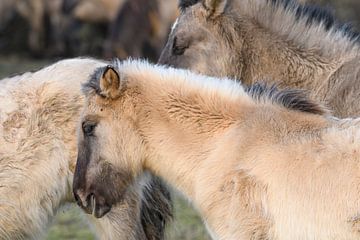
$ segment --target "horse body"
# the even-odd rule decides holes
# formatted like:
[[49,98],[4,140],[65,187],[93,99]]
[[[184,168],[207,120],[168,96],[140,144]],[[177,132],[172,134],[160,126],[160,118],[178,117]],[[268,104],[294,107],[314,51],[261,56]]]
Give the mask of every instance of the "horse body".
[[[74,167],[70,160],[76,156],[75,144],[67,131],[74,132],[76,123],[75,114],[80,110],[82,98],[74,93],[76,87],[80,90],[80,82],[75,82],[73,77],[69,74],[60,73],[53,68],[60,67],[60,63],[40,72],[28,73],[1,81],[1,100],[2,104],[1,113],[1,148],[0,152],[1,160],[1,202],[0,206],[1,212],[0,225],[2,238],[9,239],[39,238],[55,215],[60,205],[71,199],[70,191],[71,171]],[[101,66],[100,62],[90,61],[88,65],[83,63],[84,71],[90,71],[94,68]],[[73,149],[69,149],[69,143],[74,145]],[[70,93],[65,92],[68,88]]]
[[[89,59],[71,59],[56,63],[39,71],[5,79],[0,82],[0,145],[0,239],[40,239],[59,209],[67,204],[74,202],[71,188],[77,150],[76,141],[76,131],[77,119],[83,103],[83,98],[80,94],[81,84],[97,67],[105,66],[105,62]],[[146,180],[139,177],[138,181],[128,188],[126,200],[113,209],[108,218],[98,220],[88,214],[88,219],[93,222],[97,233],[101,239],[162,239],[164,224],[169,218],[164,215],[163,222],[146,222],[143,226],[141,221],[143,213],[151,212],[152,206],[143,206],[142,197],[149,195],[156,198],[155,194],[150,193],[158,186],[150,178]],[[144,230],[145,227],[157,229],[159,233],[148,236]],[[169,199],[160,190],[156,189],[157,194],[165,196],[162,200]],[[149,189],[144,188],[140,181],[145,182]],[[162,214],[161,208],[156,214]]]
[[311,97],[317,100],[329,105],[336,115],[340,117],[354,116],[360,113],[358,101],[360,81],[358,64],[360,50],[358,40],[360,36],[347,25],[341,25],[325,10],[308,5],[302,6],[295,1],[229,0],[216,1],[212,0],[180,0],[181,14],[175,24],[160,58],[159,62],[171,66],[190,69],[199,73],[220,77],[227,76],[239,79],[246,84],[251,84],[257,81],[263,81],[285,87],[306,89],[311,93]]
[[[79,152],[74,181],[74,192],[80,199],[79,203],[83,208],[89,204],[88,198],[94,198],[89,207],[101,213],[117,198],[122,198],[123,189],[143,170],[149,170],[165,179],[187,196],[199,211],[214,239],[359,239],[358,218],[360,207],[358,163],[360,159],[360,120],[340,120],[329,117],[320,106],[308,100],[299,92],[268,89],[259,85],[246,90],[240,84],[228,79],[216,79],[193,74],[188,71],[169,69],[137,61],[128,61],[99,69],[84,86],[86,100],[82,118],[82,129],[79,133]],[[116,188],[111,187],[113,182],[119,183]]]

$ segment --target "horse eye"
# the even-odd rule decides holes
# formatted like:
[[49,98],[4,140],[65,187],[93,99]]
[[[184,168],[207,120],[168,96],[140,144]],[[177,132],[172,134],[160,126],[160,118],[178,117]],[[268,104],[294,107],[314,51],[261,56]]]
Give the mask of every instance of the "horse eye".
[[83,123],[82,127],[83,131],[84,134],[88,136],[93,136],[94,128],[95,130],[96,124],[94,123],[85,123],[87,122]]
[[184,54],[185,50],[189,47],[187,45],[183,45],[179,44],[178,38],[176,37],[174,37],[172,49],[172,54],[175,55],[179,56]]

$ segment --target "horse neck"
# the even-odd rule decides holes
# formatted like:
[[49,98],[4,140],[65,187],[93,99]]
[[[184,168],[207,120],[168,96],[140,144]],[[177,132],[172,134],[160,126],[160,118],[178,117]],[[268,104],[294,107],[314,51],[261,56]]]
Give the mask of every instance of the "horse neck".
[[[319,100],[326,99],[326,92],[321,92],[329,83],[331,76],[345,63],[349,61],[359,54],[359,49],[356,44],[345,36],[328,31],[321,27],[316,22],[309,26],[303,22],[306,20],[297,20],[294,13],[283,13],[279,11],[272,10],[272,7],[264,7],[267,1],[260,1],[256,0],[249,3],[241,2],[240,6],[236,6],[240,18],[236,22],[238,24],[234,39],[242,39],[242,41],[235,41],[235,44],[240,44],[236,48],[240,50],[237,55],[237,59],[233,58],[233,62],[232,66],[240,66],[235,62],[244,62],[244,64],[237,69],[237,77],[241,77],[244,82],[249,83],[256,81],[266,81],[289,87],[308,89],[323,96],[314,96]],[[284,26],[284,23],[292,24],[291,28]]]
[[339,59],[335,60],[325,59],[314,51],[300,48],[302,47],[293,43],[279,40],[279,37],[263,31],[259,29],[252,34],[249,28],[249,33],[243,34],[246,47],[246,51],[242,51],[240,58],[246,61],[245,66],[242,70],[241,77],[243,81],[249,84],[259,81],[265,81],[283,86],[296,88],[311,89],[311,90],[318,89],[325,84],[340,65]]
[[144,143],[147,154],[144,155],[143,167],[161,177],[191,200],[193,204],[200,212],[211,228],[218,230],[216,226],[221,226],[225,212],[232,202],[232,194],[225,195],[220,189],[224,189],[224,185],[232,187],[233,179],[238,180],[239,159],[241,149],[245,152],[249,149],[262,145],[268,147],[282,139],[281,133],[287,133],[288,137],[293,135],[288,132],[302,132],[305,126],[312,128],[322,128],[325,120],[320,121],[316,115],[306,114],[287,110],[271,104],[258,104],[244,96],[237,99],[228,100],[223,96],[206,96],[201,91],[185,92],[183,88],[179,93],[168,91],[166,85],[147,88],[141,104],[137,103],[137,126]]
[[[228,130],[237,121],[241,119],[242,115],[252,103],[247,95],[231,99],[225,99],[225,94],[216,96],[215,91],[213,94],[196,89],[185,91],[186,86],[178,87],[180,86],[173,87],[171,83],[164,83],[160,86],[154,85],[145,87],[142,91],[143,99],[141,104],[137,103],[136,114],[138,130],[143,138],[146,146],[147,152],[143,165],[147,169],[163,178],[177,188],[189,198],[194,200],[196,193],[196,182],[199,181],[200,172],[207,164],[208,155],[218,137]],[[216,174],[217,169],[213,168],[214,173],[209,174]]]

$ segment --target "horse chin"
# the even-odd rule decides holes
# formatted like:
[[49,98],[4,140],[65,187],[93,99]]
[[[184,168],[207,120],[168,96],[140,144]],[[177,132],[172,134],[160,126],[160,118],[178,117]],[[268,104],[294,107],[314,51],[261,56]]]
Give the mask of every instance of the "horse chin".
[[112,207],[108,205],[104,205],[100,206],[99,205],[95,205],[94,209],[92,214],[97,218],[101,218],[106,215],[110,211]]
[[106,203],[102,204],[99,204],[96,200],[95,196],[93,195],[92,194],[90,201],[90,206],[92,206],[91,214],[97,218],[102,218],[104,216],[111,210],[112,206]]

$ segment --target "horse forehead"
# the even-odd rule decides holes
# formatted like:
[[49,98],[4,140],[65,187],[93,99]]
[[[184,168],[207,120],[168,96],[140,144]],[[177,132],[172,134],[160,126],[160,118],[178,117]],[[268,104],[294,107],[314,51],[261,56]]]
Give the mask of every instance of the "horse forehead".
[[90,93],[92,94],[88,96],[87,99],[85,106],[85,112],[95,112],[101,109],[103,104],[104,104],[104,99],[103,99],[96,94]]

